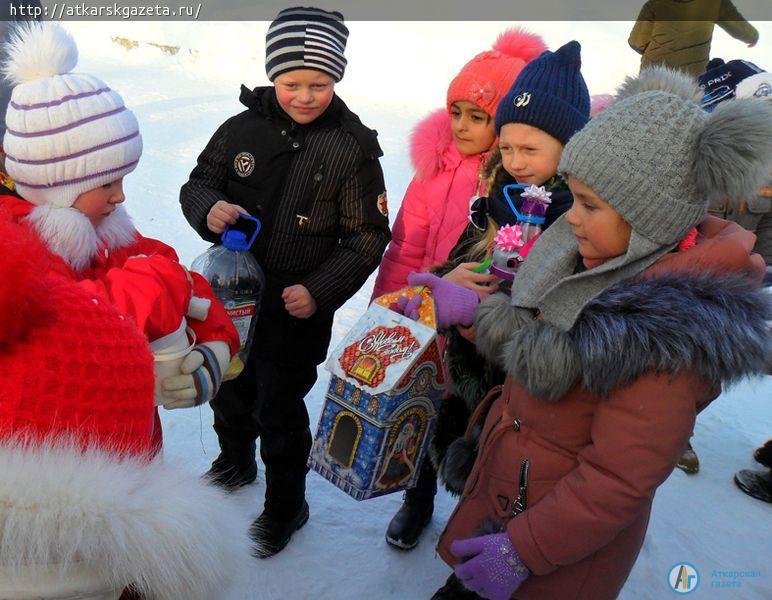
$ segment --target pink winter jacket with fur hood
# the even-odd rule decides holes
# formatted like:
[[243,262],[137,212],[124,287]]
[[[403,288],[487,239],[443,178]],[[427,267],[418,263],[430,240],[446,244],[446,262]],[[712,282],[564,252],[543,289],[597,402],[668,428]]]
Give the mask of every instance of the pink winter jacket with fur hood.
[[423,271],[446,260],[468,223],[469,202],[476,189],[482,160],[482,155],[466,156],[459,153],[452,139],[450,119],[447,110],[441,109],[431,114],[416,126],[411,137],[411,158],[416,174],[408,187],[392,230],[392,240],[381,262],[372,298],[406,287],[408,274],[414,271]]

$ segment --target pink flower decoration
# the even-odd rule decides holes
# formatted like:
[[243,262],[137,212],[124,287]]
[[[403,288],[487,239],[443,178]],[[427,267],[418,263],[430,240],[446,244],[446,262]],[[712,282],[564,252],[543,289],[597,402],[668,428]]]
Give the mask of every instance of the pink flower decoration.
[[522,239],[522,228],[518,225],[507,225],[499,229],[494,239],[496,247],[507,252],[511,252],[520,247],[525,243]]

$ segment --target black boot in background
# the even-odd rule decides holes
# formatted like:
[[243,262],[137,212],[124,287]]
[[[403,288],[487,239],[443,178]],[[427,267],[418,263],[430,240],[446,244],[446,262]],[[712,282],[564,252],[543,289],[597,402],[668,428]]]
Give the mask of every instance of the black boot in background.
[[767,468],[763,470],[742,470],[737,472],[734,477],[735,483],[742,491],[750,496],[768,503],[772,503],[772,438],[763,445],[755,450],[753,456],[756,461]]
[[416,486],[406,491],[403,498],[403,504],[390,522],[386,534],[386,541],[392,546],[401,550],[410,550],[416,546],[423,531],[430,521],[433,513],[434,499],[437,489],[437,477],[430,460],[426,457],[423,463]]
[[736,473],[734,477],[735,483],[743,492],[752,497],[768,503],[772,503],[772,470],[767,469],[765,470],[741,470]]
[[772,438],[763,445],[755,450],[753,457],[757,462],[770,469],[772,469]]
[[231,461],[225,453],[221,453],[213,462],[209,470],[203,475],[207,480],[229,492],[252,483],[257,479],[257,465],[254,459],[249,463],[243,464],[237,464]]

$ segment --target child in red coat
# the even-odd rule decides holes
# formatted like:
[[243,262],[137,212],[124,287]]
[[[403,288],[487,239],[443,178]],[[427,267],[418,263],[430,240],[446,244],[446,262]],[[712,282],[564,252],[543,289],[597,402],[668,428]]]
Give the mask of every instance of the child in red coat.
[[[68,33],[56,25],[33,23],[18,31],[9,48],[9,60],[4,71],[15,85],[6,116],[7,131],[3,141],[6,169],[12,180],[6,182],[16,192],[0,195],[0,207],[16,222],[33,231],[51,253],[48,269],[76,282],[91,295],[93,304],[110,303],[125,318],[129,318],[151,343],[151,349],[157,352],[168,346],[175,336],[185,336],[187,314],[194,315],[187,322],[199,343],[184,361],[179,375],[164,382],[168,396],[180,401],[177,405],[197,405],[212,398],[238,346],[238,335],[223,308],[214,299],[212,290],[203,278],[184,269],[172,247],[139,234],[121,205],[124,200],[123,178],[136,167],[143,148],[137,120],[117,93],[92,75],[70,73],[77,61],[77,48]],[[155,447],[160,448],[160,423],[156,414]],[[190,301],[195,297],[207,300],[203,303]]]

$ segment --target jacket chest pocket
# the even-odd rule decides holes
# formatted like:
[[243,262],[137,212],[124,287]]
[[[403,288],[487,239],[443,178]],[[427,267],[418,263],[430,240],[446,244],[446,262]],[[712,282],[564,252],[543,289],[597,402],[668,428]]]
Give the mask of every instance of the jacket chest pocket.
[[519,469],[515,469],[515,465],[511,464],[514,470],[514,481],[510,473],[503,474],[499,473],[490,475],[487,482],[488,500],[498,519],[502,529],[506,527],[507,523],[527,509],[529,500],[529,475],[530,461],[524,457],[520,462]]
[[340,186],[324,162],[318,162],[313,165],[308,182],[304,187],[302,195],[298,203],[295,218],[295,233],[302,235],[336,235],[339,218],[339,200]]
[[517,475],[515,474],[511,477],[500,477],[492,474],[487,477],[487,495],[489,504],[492,508],[502,528],[511,517],[511,513],[518,499],[518,488]]

